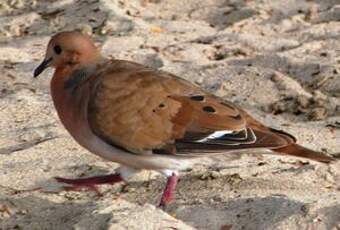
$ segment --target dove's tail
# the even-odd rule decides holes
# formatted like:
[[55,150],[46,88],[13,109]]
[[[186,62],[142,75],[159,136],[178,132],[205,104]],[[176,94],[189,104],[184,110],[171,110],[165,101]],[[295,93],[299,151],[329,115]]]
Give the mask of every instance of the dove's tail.
[[315,151],[304,147],[294,143],[293,143],[289,145],[281,148],[275,149],[273,149],[273,151],[283,155],[290,155],[305,158],[321,162],[325,163],[329,163],[334,161],[338,159],[337,158],[327,155],[324,153]]

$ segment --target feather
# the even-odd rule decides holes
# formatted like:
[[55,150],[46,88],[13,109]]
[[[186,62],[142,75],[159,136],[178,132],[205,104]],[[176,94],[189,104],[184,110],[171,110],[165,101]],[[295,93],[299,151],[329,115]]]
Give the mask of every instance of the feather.
[[210,134],[206,137],[202,139],[200,139],[194,142],[198,142],[202,143],[207,142],[210,140],[218,139],[225,136],[225,135],[233,133],[233,131],[228,130],[225,130],[221,131],[216,131],[211,134]]

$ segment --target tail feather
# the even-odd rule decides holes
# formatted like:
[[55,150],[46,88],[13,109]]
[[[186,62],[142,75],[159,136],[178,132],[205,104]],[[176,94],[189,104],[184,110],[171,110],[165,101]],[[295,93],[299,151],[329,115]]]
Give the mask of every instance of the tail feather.
[[317,161],[324,163],[330,163],[336,160],[337,159],[333,157],[325,154],[325,153],[315,151],[304,147],[294,143],[289,145],[288,146],[276,149],[273,149],[273,151],[284,155],[290,155],[305,158]]

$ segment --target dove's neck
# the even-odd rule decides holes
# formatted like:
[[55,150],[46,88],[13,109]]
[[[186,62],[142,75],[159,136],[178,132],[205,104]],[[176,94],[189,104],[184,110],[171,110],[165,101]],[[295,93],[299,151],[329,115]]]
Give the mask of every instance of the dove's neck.
[[90,94],[89,84],[84,84],[75,91],[65,88],[65,82],[67,82],[75,69],[66,67],[64,68],[57,68],[51,81],[51,93],[53,101],[59,117],[62,123],[70,134],[81,144],[83,145],[84,140],[91,134],[88,129],[87,114],[87,106]]
[[[67,87],[66,83],[73,79],[75,72],[85,69],[93,71],[93,68],[100,68],[108,60],[97,53],[96,53],[84,61],[83,59],[81,63],[73,65],[63,65],[57,66],[50,85],[52,98],[59,117],[62,123],[68,131],[80,144],[84,145],[84,140],[93,134],[92,133],[89,127],[87,119],[87,108],[90,95],[90,84],[92,83],[87,82],[76,87],[77,89]],[[81,76],[82,79],[85,76]]]

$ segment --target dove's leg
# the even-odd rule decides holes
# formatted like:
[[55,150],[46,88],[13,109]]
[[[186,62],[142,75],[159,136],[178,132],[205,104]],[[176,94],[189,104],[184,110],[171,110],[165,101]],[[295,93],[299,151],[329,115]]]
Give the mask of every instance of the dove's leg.
[[174,172],[172,172],[170,176],[167,177],[167,183],[165,188],[163,192],[160,204],[161,207],[165,207],[168,204],[173,200],[173,195],[177,184],[178,178],[177,174]]
[[57,177],[55,178],[59,183],[69,184],[63,187],[64,190],[69,191],[78,191],[84,188],[87,189],[91,190],[97,193],[98,196],[102,196],[102,195],[99,190],[98,191],[97,185],[106,184],[112,184],[120,182],[125,181],[130,177],[139,171],[139,170],[134,169],[123,166],[120,166],[116,171],[116,173],[107,175],[88,177],[84,178],[72,179]]

